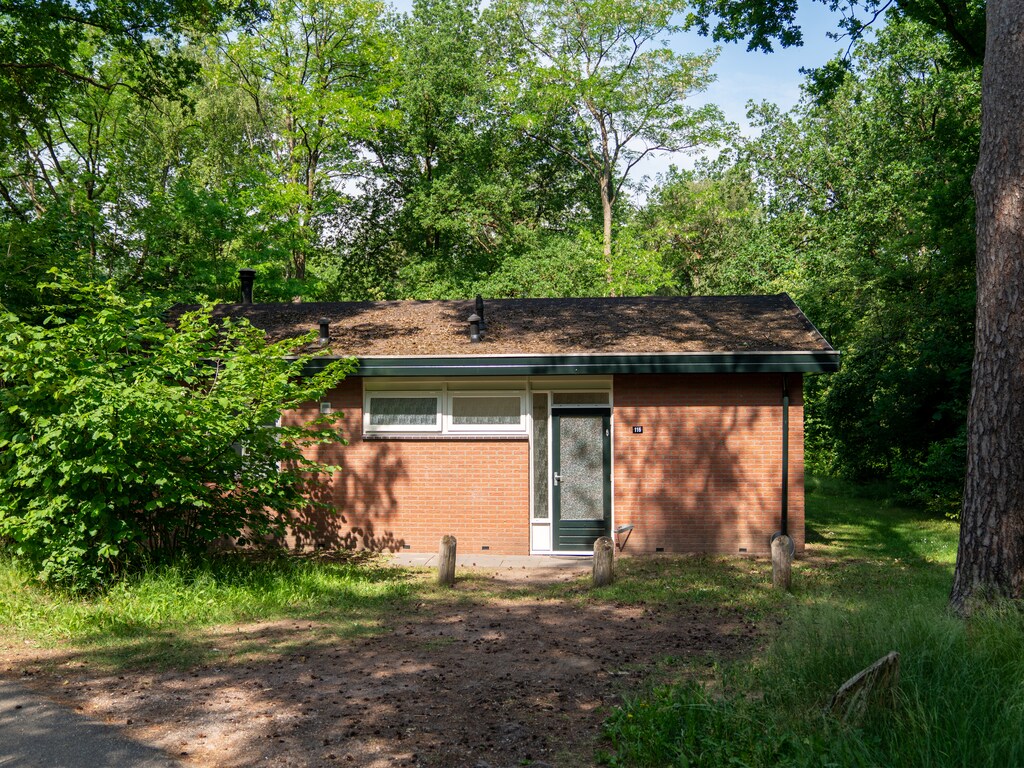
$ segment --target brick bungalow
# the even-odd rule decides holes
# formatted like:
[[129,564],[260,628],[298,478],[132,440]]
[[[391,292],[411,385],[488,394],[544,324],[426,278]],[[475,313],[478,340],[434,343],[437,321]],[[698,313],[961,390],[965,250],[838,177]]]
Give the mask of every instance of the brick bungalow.
[[595,538],[632,525],[617,535],[625,553],[682,552],[769,553],[772,533],[787,530],[800,552],[804,543],[802,376],[839,369],[839,356],[787,294],[771,296],[607,298],[387,302],[220,305],[218,313],[247,318],[275,341],[320,328],[322,359],[357,356],[360,370],[318,402],[282,418],[307,420],[328,409],[343,412],[342,430],[349,444],[319,458],[344,467],[329,487],[333,515],[320,516],[307,545],[434,553],[443,534],[455,534],[461,553],[526,554],[590,552]]

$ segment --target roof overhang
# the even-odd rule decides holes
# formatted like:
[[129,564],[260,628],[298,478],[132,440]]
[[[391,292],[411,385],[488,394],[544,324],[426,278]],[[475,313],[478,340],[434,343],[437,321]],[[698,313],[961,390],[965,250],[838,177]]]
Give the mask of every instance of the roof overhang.
[[[364,377],[378,376],[413,377],[587,375],[628,374],[727,373],[818,373],[838,371],[840,366],[840,353],[834,350],[822,351],[729,352],[711,353],[548,355],[510,355],[439,357],[426,356],[358,358],[359,366],[356,375]],[[326,356],[312,359],[307,365],[308,371],[313,372],[342,357]]]

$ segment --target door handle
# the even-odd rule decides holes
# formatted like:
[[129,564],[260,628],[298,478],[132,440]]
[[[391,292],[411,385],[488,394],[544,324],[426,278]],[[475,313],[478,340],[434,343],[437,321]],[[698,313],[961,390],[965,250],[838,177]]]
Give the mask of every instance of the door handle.
[[561,476],[560,473],[556,472],[554,473],[553,474],[553,481],[555,486],[559,485],[561,480]]

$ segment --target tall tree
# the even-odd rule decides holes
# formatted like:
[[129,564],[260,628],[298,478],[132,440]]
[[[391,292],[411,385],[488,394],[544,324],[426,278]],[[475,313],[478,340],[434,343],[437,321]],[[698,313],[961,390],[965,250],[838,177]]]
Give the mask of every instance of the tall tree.
[[724,127],[720,111],[715,106],[691,107],[686,98],[705,89],[714,78],[709,72],[717,54],[683,55],[670,49],[661,39],[679,29],[671,19],[680,8],[673,2],[635,2],[631,0],[552,0],[522,3],[515,9],[534,56],[526,81],[524,128],[536,139],[547,142],[553,123],[567,116],[585,143],[581,152],[577,146],[552,145],[552,149],[566,153],[595,181],[602,209],[603,249],[607,284],[611,293],[614,280],[612,229],[614,209],[633,169],[645,158],[658,153],[679,152],[715,142],[723,136]]
[[647,249],[655,253],[672,276],[672,291],[688,295],[721,292],[753,292],[767,290],[772,278],[762,270],[750,270],[750,263],[742,257],[749,252],[766,250],[756,235],[763,229],[763,209],[761,195],[748,168],[738,163],[720,169],[717,162],[714,167],[692,171],[673,168],[660,178],[630,226],[637,229]]
[[289,276],[304,281],[310,255],[327,245],[341,224],[336,217],[345,197],[344,188],[356,169],[359,144],[381,127],[383,115],[375,108],[390,85],[387,71],[394,53],[381,27],[382,4],[368,0],[279,0],[272,7],[270,20],[248,34],[227,33],[224,47],[225,73],[250,101],[262,131],[257,145],[265,164],[266,177],[261,189],[259,210],[265,221],[267,237],[284,244],[290,256]]
[[977,300],[975,351],[968,421],[968,467],[958,553],[950,605],[956,610],[969,613],[974,601],[1003,597],[1019,600],[1024,597],[1024,370],[1024,126],[1021,122],[1024,104],[1024,0],[992,0],[988,4],[983,84],[981,150],[973,185],[977,209]]
[[[517,70],[522,51],[518,27],[502,14],[481,9],[477,0],[416,0],[410,14],[399,19],[395,31],[401,55],[394,69],[394,86],[384,104],[398,118],[365,142],[371,159],[360,198],[352,201],[348,243],[343,246],[336,293],[347,298],[380,297],[440,298],[506,291],[489,279],[513,260],[538,253],[548,236],[571,227],[592,212],[578,203],[589,181],[567,157],[551,152],[547,145],[527,139],[518,128],[502,92],[507,71]],[[555,129],[552,142],[571,141],[564,130]]]
[[199,67],[184,50],[188,40],[213,31],[226,16],[250,18],[251,3],[214,0],[142,0],[130,3],[76,0],[11,0],[0,7],[0,231],[5,257],[0,266],[0,291],[9,307],[31,307],[38,301],[35,285],[54,262],[85,277],[104,266],[100,242],[104,227],[100,214],[105,196],[106,153],[117,116],[129,100],[180,99],[186,85],[195,80]]

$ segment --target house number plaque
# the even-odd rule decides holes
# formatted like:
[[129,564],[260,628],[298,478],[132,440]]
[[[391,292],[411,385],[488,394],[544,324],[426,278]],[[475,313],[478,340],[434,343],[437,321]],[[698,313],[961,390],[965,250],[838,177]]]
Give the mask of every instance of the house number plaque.
[[635,434],[642,434],[643,432],[643,426],[633,426],[631,431]]

